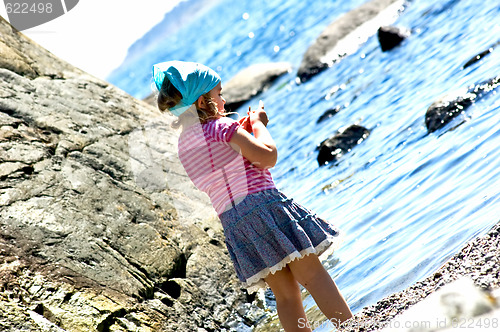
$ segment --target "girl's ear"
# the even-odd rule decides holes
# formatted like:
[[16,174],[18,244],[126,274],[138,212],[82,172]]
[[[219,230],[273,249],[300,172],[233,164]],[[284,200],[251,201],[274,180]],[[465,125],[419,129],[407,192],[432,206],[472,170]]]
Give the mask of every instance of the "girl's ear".
[[204,104],[206,104],[205,99],[202,94],[198,99],[196,103],[196,104],[200,109],[204,109],[206,105]]

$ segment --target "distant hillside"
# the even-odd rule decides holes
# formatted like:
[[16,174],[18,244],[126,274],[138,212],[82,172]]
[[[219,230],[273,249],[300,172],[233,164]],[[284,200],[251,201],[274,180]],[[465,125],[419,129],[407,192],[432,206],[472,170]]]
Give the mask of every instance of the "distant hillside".
[[177,32],[181,27],[186,25],[193,21],[210,9],[214,5],[221,1],[219,0],[186,0],[181,2],[169,12],[165,14],[163,20],[155,26],[142,37],[133,44],[132,44],[128,50],[126,58],[120,67],[125,66],[130,62],[133,62],[137,56],[146,52],[164,38]]

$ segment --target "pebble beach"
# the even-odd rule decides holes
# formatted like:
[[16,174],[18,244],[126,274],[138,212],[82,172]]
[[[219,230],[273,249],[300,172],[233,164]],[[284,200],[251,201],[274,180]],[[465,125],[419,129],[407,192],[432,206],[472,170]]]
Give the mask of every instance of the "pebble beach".
[[[497,294],[500,287],[500,221],[485,235],[471,241],[459,252],[434,273],[425,279],[416,283],[402,291],[393,294],[381,300],[374,305],[366,307],[353,318],[347,326],[342,327],[339,331],[347,331],[360,332],[381,330],[390,325],[392,320],[416,304],[424,300],[431,294],[445,286],[462,277],[470,278],[478,289]],[[481,322],[480,317],[463,317],[463,321],[474,325],[468,324],[455,326],[456,329],[467,328],[474,330],[495,330],[494,318]],[[500,314],[500,309],[497,307],[493,314],[498,318]],[[427,317],[420,317],[424,322]],[[400,330],[406,330],[402,326]],[[500,328],[497,324],[496,328]]]

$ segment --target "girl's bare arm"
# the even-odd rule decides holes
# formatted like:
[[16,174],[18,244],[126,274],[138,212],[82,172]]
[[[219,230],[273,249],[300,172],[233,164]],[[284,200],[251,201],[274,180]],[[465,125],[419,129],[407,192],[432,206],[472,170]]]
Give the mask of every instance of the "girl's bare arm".
[[230,143],[233,148],[240,153],[253,164],[258,167],[264,169],[273,167],[277,161],[277,149],[274,141],[266,126],[268,122],[267,114],[265,113],[262,102],[258,110],[249,112],[249,117],[253,134],[253,136],[240,126],[231,138]]

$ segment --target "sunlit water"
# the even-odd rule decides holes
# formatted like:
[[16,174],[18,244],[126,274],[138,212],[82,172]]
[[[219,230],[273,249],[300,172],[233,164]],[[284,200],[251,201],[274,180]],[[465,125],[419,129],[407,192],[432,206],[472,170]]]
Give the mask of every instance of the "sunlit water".
[[[217,69],[225,81],[250,64],[286,60],[294,66],[294,72],[280,78],[271,88],[243,107],[257,106],[259,99],[263,99],[270,118],[269,128],[279,147],[279,163],[271,173],[280,189],[338,226],[346,234],[342,248],[336,252],[327,266],[354,312],[429,275],[471,239],[484,233],[500,220],[500,91],[494,91],[475,103],[449,125],[429,135],[424,124],[425,109],[442,94],[500,75],[500,47],[471,67],[461,69],[465,62],[498,41],[500,33],[500,7],[496,0],[411,1],[394,24],[412,29],[412,35],[399,47],[389,52],[381,52],[376,36],[372,36],[357,51],[309,81],[298,86],[295,82],[296,71],[307,48],[322,30],[339,15],[359,5],[365,1],[279,1],[259,0],[239,2],[224,0],[206,15],[183,29],[134,63],[116,72],[111,81],[139,98],[150,94],[150,66],[154,63],[171,59],[198,61]],[[335,163],[321,167],[317,164],[315,146],[338,130],[355,123],[370,129],[372,135]],[[337,115],[318,124],[317,120],[324,111],[337,106],[343,107]],[[304,302],[308,310],[315,304],[308,296]]]

